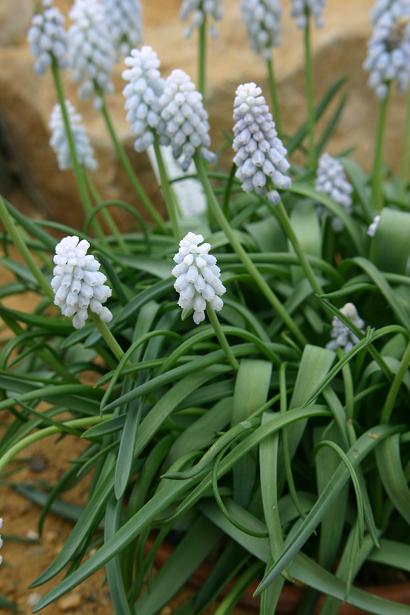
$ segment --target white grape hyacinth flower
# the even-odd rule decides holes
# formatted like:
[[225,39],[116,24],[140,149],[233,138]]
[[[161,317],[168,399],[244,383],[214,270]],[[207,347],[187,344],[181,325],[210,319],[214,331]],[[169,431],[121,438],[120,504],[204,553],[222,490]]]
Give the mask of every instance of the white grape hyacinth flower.
[[383,99],[387,97],[390,83],[395,82],[399,91],[406,92],[410,85],[410,0],[396,0],[382,11],[380,7],[377,13],[378,17],[375,19],[373,32],[368,44],[367,56],[363,66],[369,73],[368,83],[378,98]]
[[292,7],[291,14],[299,28],[305,29],[308,23],[309,16],[312,16],[315,21],[316,26],[320,28],[324,26],[322,15],[327,0],[292,0]]
[[287,151],[277,134],[273,119],[261,90],[255,83],[247,83],[237,87],[234,105],[234,135],[233,148],[235,152],[234,162],[237,168],[236,176],[241,182],[244,192],[254,192],[259,195],[264,196],[273,204],[277,204],[281,200],[277,189],[288,189],[291,185],[291,179],[287,174],[290,166],[287,157]]
[[102,0],[103,7],[105,12],[106,20],[109,25],[111,37],[116,51],[117,60],[130,54],[132,49],[142,44],[142,9],[140,0]]
[[[351,214],[352,210],[352,195],[353,189],[346,176],[342,163],[330,155],[324,152],[319,160],[315,185],[316,190],[327,195],[344,208],[347,214]],[[339,232],[343,230],[343,224],[340,219],[334,216],[332,219],[332,226],[335,231]],[[321,208],[318,209],[321,213]]]
[[376,0],[371,12],[371,16],[373,25],[375,25],[379,19],[385,13],[388,11],[392,13],[398,20],[403,17],[406,10],[406,6],[408,7],[409,0]]
[[103,305],[111,295],[112,291],[105,283],[107,279],[105,275],[99,271],[101,265],[93,255],[86,255],[90,245],[88,241],[80,239],[76,236],[67,236],[58,243],[55,251],[53,276],[51,285],[55,295],[54,302],[61,310],[63,315],[72,318],[73,325],[77,330],[84,326],[88,317],[89,310],[98,316],[102,321],[107,323],[112,320],[112,312]]
[[52,0],[42,0],[41,5],[42,10],[33,16],[27,39],[32,53],[36,59],[34,67],[35,71],[39,74],[44,74],[54,58],[60,68],[64,68],[68,65],[67,54],[67,35],[64,28],[64,18],[60,11],[53,5]]
[[[181,5],[180,16],[183,21],[188,21],[191,17],[191,24],[185,31],[185,37],[189,37],[195,28],[199,28],[203,24],[205,19],[211,19],[215,21],[221,20],[223,16],[222,5],[222,0],[183,0]],[[216,37],[216,30],[213,24],[211,27],[211,34]]]
[[[90,171],[95,171],[98,166],[94,156],[94,151],[82,121],[81,115],[77,113],[74,107],[70,101],[66,100],[66,106],[77,155],[79,163],[85,168]],[[50,119],[49,126],[51,133],[50,144],[56,155],[60,170],[67,170],[72,168],[73,164],[68,141],[64,125],[62,113],[60,105],[56,104],[52,112]]]
[[[3,539],[1,535],[0,536],[0,549],[2,548],[4,543],[3,544]],[[0,531],[3,527],[3,518],[0,517]],[[4,556],[0,555],[0,566],[3,562],[3,557]]]
[[223,309],[223,301],[220,297],[227,291],[220,279],[220,269],[217,265],[216,257],[208,253],[212,246],[208,243],[203,243],[204,237],[190,232],[179,242],[179,250],[174,258],[176,264],[172,271],[172,275],[176,278],[174,287],[179,295],[178,305],[183,309],[183,314],[193,310],[193,320],[198,326],[205,318],[205,311],[208,304],[215,312]]
[[[348,352],[359,342],[359,338],[338,318],[334,317],[332,321],[331,340],[326,346],[327,349],[332,350],[342,349],[346,352]],[[352,303],[346,303],[339,311],[347,318],[363,333],[364,333],[365,322],[359,316],[356,306]]]
[[115,52],[110,32],[109,25],[106,21],[102,4],[97,0],[76,0],[70,12],[73,23],[68,32],[68,42],[69,62],[72,70],[74,81],[80,84],[79,91],[79,97],[83,99],[94,99],[95,108],[100,108],[102,104],[101,95],[113,93],[114,88],[111,80],[115,57]]
[[155,134],[159,135],[162,144],[168,144],[169,140],[164,135],[164,122],[161,117],[161,108],[159,100],[164,90],[164,81],[161,77],[159,69],[160,62],[154,50],[148,46],[143,46],[141,50],[133,49],[130,56],[125,59],[125,63],[128,68],[122,73],[123,80],[129,81],[122,91],[125,98],[125,108],[127,112],[127,119],[131,125],[133,134],[136,138],[134,144],[136,151],[146,151],[154,142]]
[[279,0],[242,0],[242,12],[251,46],[253,50],[267,61],[271,58],[272,48],[280,46],[281,38],[281,20],[283,11]]
[[159,102],[161,109],[161,117],[164,123],[164,134],[171,146],[174,158],[180,165],[183,171],[187,171],[192,161],[194,154],[198,151],[202,158],[211,163],[215,162],[215,155],[209,150],[211,143],[209,132],[208,115],[203,104],[202,95],[198,92],[189,76],[183,71],[175,68],[165,82],[164,90]]
[[371,223],[368,228],[367,233],[368,236],[373,238],[375,235],[378,229],[381,220],[381,216],[380,215],[376,215]]

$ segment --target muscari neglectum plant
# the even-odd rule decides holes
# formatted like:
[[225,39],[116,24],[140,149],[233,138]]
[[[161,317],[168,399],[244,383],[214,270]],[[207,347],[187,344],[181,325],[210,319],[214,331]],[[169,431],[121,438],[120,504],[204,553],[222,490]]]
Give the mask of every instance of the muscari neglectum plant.
[[[36,613],[104,567],[115,614],[158,614],[209,557],[213,566],[198,590],[173,612],[177,615],[199,614],[218,601],[214,613],[227,615],[253,582],[261,615],[273,615],[286,585],[294,583],[305,586],[299,613],[337,614],[343,602],[380,615],[405,615],[410,609],[360,588],[361,571],[378,564],[410,573],[410,427],[408,405],[410,398],[410,194],[408,178],[410,155],[410,93],[400,177],[386,174],[383,146],[390,92],[396,85],[404,95],[409,89],[409,1],[378,0],[373,13],[373,28],[365,65],[380,108],[372,173],[368,176],[347,153],[332,157],[325,151],[343,107],[342,79],[334,83],[315,106],[310,25],[321,25],[324,0],[293,0],[292,13],[304,35],[308,118],[292,136],[280,122],[280,98],[273,69],[272,48],[280,44],[281,3],[277,0],[242,0],[242,12],[252,47],[266,65],[273,118],[261,87],[253,82],[238,84],[234,104],[231,169],[212,153],[206,102],[207,22],[222,18],[221,0],[183,1],[182,16],[198,34],[198,86],[179,68],[162,76],[159,59],[151,47],[132,48],[141,43],[141,4],[117,0],[75,0],[71,13],[72,24],[66,34],[63,18],[50,0],[42,0],[28,37],[39,74],[51,70],[58,102],[51,119],[51,142],[61,169],[74,173],[86,219],[83,230],[25,216],[3,197],[0,202],[4,256],[1,263],[16,277],[0,289],[2,299],[29,292],[39,297],[33,314],[0,306],[4,326],[0,360],[1,415],[0,470],[7,485],[9,463],[32,444],[54,436],[82,438],[84,449],[55,484],[41,490],[35,485],[10,485],[41,506],[39,536],[50,511],[72,520],[73,528],[61,551],[32,586],[37,587],[59,576],[33,609]],[[68,68],[79,83],[79,95],[92,100],[102,117],[119,161],[140,208],[121,201],[103,200],[91,178],[98,162],[80,117],[65,96],[62,71]],[[118,137],[109,112],[112,66],[125,53],[125,107],[137,151],[151,150],[156,158],[168,222],[152,202]],[[186,171],[202,185],[208,210],[191,218],[183,217],[174,188],[175,181],[184,182]],[[90,477],[88,501],[81,509],[64,503],[65,491]],[[121,233],[112,215],[115,208],[125,209],[135,222],[135,230]],[[166,146],[181,166],[181,176],[171,182],[163,155]],[[175,546],[168,560],[154,575],[156,556],[164,542]],[[4,515],[3,566],[12,565],[7,554],[8,517]],[[327,123],[319,132],[318,122],[328,110]]]

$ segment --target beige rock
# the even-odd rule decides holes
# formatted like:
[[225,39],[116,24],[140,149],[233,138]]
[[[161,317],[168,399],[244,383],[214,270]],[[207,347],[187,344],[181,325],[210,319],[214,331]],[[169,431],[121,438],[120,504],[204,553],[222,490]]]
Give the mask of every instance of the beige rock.
[[72,593],[65,597],[61,598],[58,602],[58,607],[61,612],[65,612],[73,610],[78,608],[81,604],[81,595],[78,593]]
[[34,4],[34,0],[1,0],[0,5],[0,46],[13,45],[25,38],[27,29],[33,12]]

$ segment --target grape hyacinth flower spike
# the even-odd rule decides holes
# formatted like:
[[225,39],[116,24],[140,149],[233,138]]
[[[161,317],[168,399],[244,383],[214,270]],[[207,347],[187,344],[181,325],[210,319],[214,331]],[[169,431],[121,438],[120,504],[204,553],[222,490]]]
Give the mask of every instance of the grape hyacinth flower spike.
[[54,292],[54,303],[60,308],[63,315],[73,318],[73,325],[77,330],[84,326],[88,317],[89,310],[98,316],[106,324],[112,320],[112,312],[103,305],[111,295],[112,291],[105,283],[107,278],[100,270],[100,264],[94,256],[86,254],[90,246],[89,241],[81,240],[76,236],[67,236],[58,243],[55,251],[53,277],[51,286]]
[[142,9],[140,0],[102,0],[107,23],[109,24],[111,37],[116,53],[117,60],[130,54],[132,49],[139,46],[142,42]]
[[164,135],[168,138],[175,159],[180,165],[183,171],[187,171],[196,152],[200,154],[202,158],[211,163],[215,161],[215,155],[209,149],[210,143],[208,115],[203,105],[202,95],[196,89],[190,78],[183,70],[175,69],[170,75],[165,82],[164,90],[159,102],[161,109],[161,117],[164,123]]
[[42,0],[41,4],[42,10],[33,16],[27,39],[32,53],[36,59],[34,67],[37,74],[44,74],[54,58],[60,68],[64,68],[68,65],[67,54],[67,35],[64,28],[64,18],[60,11],[53,6],[52,0]]
[[271,57],[273,47],[279,47],[281,40],[281,18],[283,12],[279,0],[242,0],[242,12],[248,35],[252,49],[267,62]]
[[[344,208],[347,214],[350,214],[352,210],[352,193],[353,189],[346,176],[343,166],[340,161],[325,152],[320,158],[317,171],[315,186],[316,190],[327,195]],[[340,232],[343,228],[343,224],[339,218],[333,216],[332,225],[334,230]]]
[[292,0],[292,8],[291,13],[299,28],[305,29],[307,25],[309,16],[312,16],[315,21],[317,27],[323,27],[323,20],[322,15],[325,5],[326,0]]
[[[359,339],[339,318],[334,317],[332,322],[331,339],[326,346],[327,349],[331,350],[335,350],[342,348],[345,352],[349,352],[359,341]],[[364,333],[364,322],[359,315],[356,306],[352,303],[347,303],[339,310],[343,315],[351,321],[353,325],[363,333]]]
[[368,228],[367,233],[368,236],[373,238],[375,235],[378,229],[381,220],[381,216],[380,215],[376,215],[371,223]]
[[[180,12],[180,16],[183,21],[187,21],[191,16],[191,25],[185,30],[185,36],[188,37],[192,34],[194,28],[198,28],[204,23],[205,19],[211,18],[216,21],[221,20],[223,15],[222,8],[222,0],[183,0]],[[216,31],[213,26],[211,29],[211,34],[216,35]]]
[[220,271],[215,257],[208,252],[211,248],[210,243],[203,243],[204,237],[190,232],[179,242],[179,249],[174,258],[176,264],[172,271],[172,275],[176,278],[174,287],[179,295],[178,305],[182,308],[184,314],[192,310],[195,324],[200,324],[205,318],[205,311],[208,303],[214,311],[220,311],[224,305],[221,296],[227,291],[220,279]]
[[237,87],[234,105],[234,135],[233,148],[235,152],[234,162],[237,168],[236,176],[241,182],[244,192],[254,192],[259,195],[264,196],[273,204],[279,203],[280,197],[277,189],[288,189],[291,185],[291,179],[287,174],[290,166],[287,157],[287,151],[277,134],[274,122],[261,90],[255,83],[247,83]]
[[73,23],[68,32],[68,41],[69,61],[74,80],[80,84],[79,93],[80,98],[87,99],[94,97],[95,107],[100,108],[102,104],[101,95],[112,93],[114,89],[111,78],[114,63],[115,53],[109,29],[101,3],[97,0],[75,0],[74,6],[69,13]]
[[[74,107],[70,101],[66,100],[66,106],[78,159],[79,163],[88,170],[95,171],[98,166],[94,156],[94,151],[82,121],[81,115],[77,113]],[[56,104],[51,115],[49,125],[51,132],[50,144],[56,155],[60,170],[67,170],[72,168],[73,164],[68,141],[65,129],[60,105]]]
[[143,46],[141,50],[133,49],[130,56],[125,59],[125,63],[128,68],[122,73],[123,80],[129,81],[123,90],[125,101],[125,108],[127,112],[127,119],[131,125],[132,131],[136,138],[134,144],[135,149],[140,152],[147,150],[149,146],[153,145],[155,134],[159,135],[161,144],[168,144],[169,140],[164,135],[164,123],[161,117],[161,108],[159,100],[164,88],[164,81],[159,73],[160,62],[154,50],[148,46]]

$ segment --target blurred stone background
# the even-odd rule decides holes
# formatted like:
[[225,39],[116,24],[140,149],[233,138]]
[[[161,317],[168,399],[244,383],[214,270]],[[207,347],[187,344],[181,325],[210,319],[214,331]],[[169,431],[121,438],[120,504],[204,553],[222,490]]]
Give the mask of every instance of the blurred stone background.
[[[33,10],[34,0],[0,0],[0,189],[13,203],[34,215],[51,218],[75,226],[81,224],[82,214],[72,174],[60,172],[48,143],[48,119],[56,99],[50,75],[39,77],[33,71],[31,57],[25,41],[26,32]],[[377,101],[367,84],[367,75],[362,68],[370,26],[371,0],[328,0],[324,15],[325,27],[314,32],[316,98],[318,99],[336,78],[346,75],[349,81],[344,88],[348,95],[347,107],[328,150],[335,154],[354,146],[354,158],[368,170],[371,164],[377,112]],[[224,143],[224,131],[231,130],[232,102],[235,88],[241,82],[252,80],[266,87],[265,65],[250,49],[240,11],[240,0],[224,0],[224,20],[218,24],[219,38],[210,41],[208,61],[208,110],[210,114],[214,150]],[[180,0],[142,0],[144,12],[144,41],[156,50],[162,62],[162,70],[165,77],[174,67],[180,67],[196,79],[196,37],[183,39],[184,24],[179,19]],[[305,119],[302,36],[290,16],[290,0],[283,0],[284,11],[282,47],[275,51],[274,59],[279,88],[283,128],[290,135]],[[104,198],[120,198],[135,204],[134,197],[127,180],[117,163],[102,121],[90,102],[79,102],[76,97],[76,86],[70,82],[70,74],[65,70],[64,79],[67,95],[82,114],[96,149],[100,165],[95,180]],[[133,152],[131,137],[123,108],[121,71],[123,67],[120,63],[115,70],[116,93],[109,97],[109,106],[118,131],[147,190],[159,202],[158,189],[146,156]],[[394,94],[389,112],[389,126],[386,147],[386,159],[391,166],[398,168],[403,137],[404,99]],[[72,4],[71,0],[55,0],[66,14]]]

